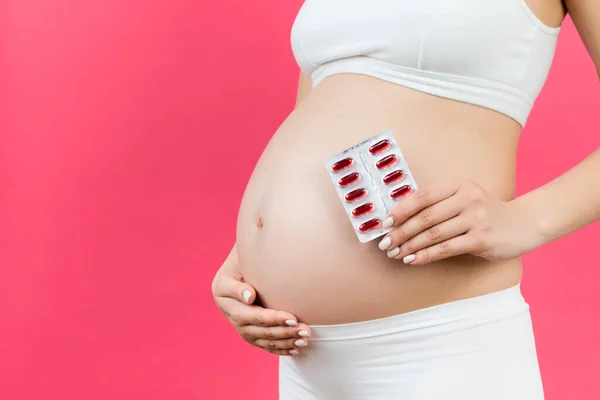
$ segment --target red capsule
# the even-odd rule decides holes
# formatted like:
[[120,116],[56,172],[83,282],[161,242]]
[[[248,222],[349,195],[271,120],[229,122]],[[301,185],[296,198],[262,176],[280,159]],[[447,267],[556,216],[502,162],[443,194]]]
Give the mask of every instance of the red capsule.
[[346,187],[352,185],[356,183],[360,180],[360,174],[356,172],[353,172],[341,178],[338,182],[339,186],[344,187]]
[[380,227],[381,223],[380,219],[375,218],[365,222],[358,227],[359,231],[364,233],[377,228]]
[[372,154],[378,154],[385,151],[391,147],[390,141],[386,139],[384,139],[371,146],[368,151]]
[[390,194],[391,199],[397,199],[407,195],[411,193],[413,191],[412,190],[411,186],[407,185],[403,185],[398,188],[393,190]]
[[389,185],[397,182],[403,179],[405,175],[403,171],[402,170],[398,170],[388,174],[383,178],[383,182],[387,185]]
[[352,211],[352,215],[355,217],[361,217],[369,213],[374,210],[375,206],[371,203],[366,203],[364,204],[359,206]]
[[398,160],[397,156],[393,154],[392,154],[383,158],[376,163],[376,167],[379,169],[383,169],[388,168],[396,164]]
[[333,164],[332,168],[333,172],[339,172],[344,170],[348,168],[353,165],[353,159],[351,158],[345,158]]
[[353,202],[358,200],[366,196],[367,192],[365,189],[361,188],[353,190],[345,195],[345,200],[348,202]]

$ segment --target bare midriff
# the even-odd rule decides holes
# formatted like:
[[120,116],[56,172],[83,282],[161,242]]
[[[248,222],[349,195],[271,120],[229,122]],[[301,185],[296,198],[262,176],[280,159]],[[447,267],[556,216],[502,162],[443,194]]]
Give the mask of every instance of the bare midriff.
[[416,180],[420,187],[455,178],[474,180],[495,197],[508,201],[514,197],[515,161],[520,125],[510,117],[488,109],[427,94],[359,74],[340,74],[324,79],[294,110],[275,133],[259,160],[247,186],[239,212],[237,227],[237,248],[244,279],[257,289],[260,303],[266,307],[291,312],[307,324],[334,324],[364,321],[403,313],[439,304],[502,290],[517,284],[522,276],[520,259],[493,263],[471,255],[464,255],[420,266],[405,265],[401,260],[393,260],[377,247],[379,240],[363,244],[359,242],[324,166],[324,159],[386,129],[392,131]]

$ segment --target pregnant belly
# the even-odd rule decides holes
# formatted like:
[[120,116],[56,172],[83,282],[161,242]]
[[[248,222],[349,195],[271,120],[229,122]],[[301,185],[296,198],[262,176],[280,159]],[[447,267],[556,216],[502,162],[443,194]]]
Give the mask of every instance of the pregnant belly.
[[520,280],[520,262],[516,260],[493,264],[472,256],[461,256],[423,266],[408,266],[397,260],[391,260],[377,246],[377,240],[364,244],[358,241],[323,164],[327,157],[383,130],[392,129],[419,186],[454,178],[472,178],[498,198],[509,199],[513,196],[515,154],[519,128],[514,121],[493,111],[428,95],[363,76],[337,75],[322,82],[284,122],[268,144],[249,181],[239,212],[237,228],[237,247],[244,279],[257,288],[260,302],[266,307],[290,311],[303,321],[312,324],[335,324],[379,318],[458,299],[487,293],[512,286]]

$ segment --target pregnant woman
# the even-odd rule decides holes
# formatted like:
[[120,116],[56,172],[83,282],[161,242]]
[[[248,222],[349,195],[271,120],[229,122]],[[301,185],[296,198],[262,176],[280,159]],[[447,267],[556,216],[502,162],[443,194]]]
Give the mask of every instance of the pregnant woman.
[[[236,243],[214,278],[212,288],[216,303],[246,341],[280,356],[280,399],[537,400],[544,398],[528,305],[520,294],[521,255],[600,218],[600,150],[596,150],[572,170],[539,188],[515,199],[515,160],[519,134],[547,77],[562,20],[569,11],[595,63],[600,70],[600,3],[596,0],[434,0],[410,1],[306,0],[292,27],[292,48],[301,71],[297,105],[269,142],[249,181],[239,212]],[[359,242],[324,166],[325,159],[384,130],[392,131],[420,188],[396,204],[383,224],[394,228],[387,235],[365,244]]]

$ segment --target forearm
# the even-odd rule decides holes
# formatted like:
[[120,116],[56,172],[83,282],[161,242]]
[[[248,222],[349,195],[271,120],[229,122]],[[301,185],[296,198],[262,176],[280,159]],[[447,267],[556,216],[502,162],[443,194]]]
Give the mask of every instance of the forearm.
[[549,183],[520,197],[514,201],[525,209],[536,227],[537,236],[536,241],[536,247],[552,241],[570,233],[600,219],[600,148],[572,169]]

